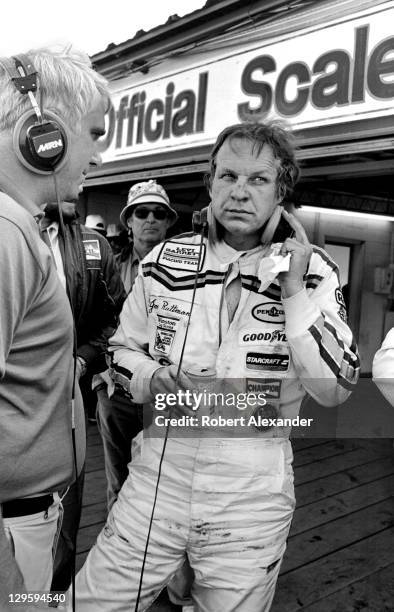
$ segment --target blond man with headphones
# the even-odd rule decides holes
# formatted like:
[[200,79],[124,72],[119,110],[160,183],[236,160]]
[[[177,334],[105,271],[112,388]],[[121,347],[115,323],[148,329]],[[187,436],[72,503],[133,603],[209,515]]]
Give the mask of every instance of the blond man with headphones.
[[[82,407],[73,380],[73,319],[66,292],[59,281],[51,252],[40,231],[43,205],[47,202],[77,199],[90,166],[99,164],[98,139],[105,131],[104,117],[108,102],[108,93],[105,79],[93,71],[88,56],[78,51],[41,49],[9,58],[0,58],[0,255],[2,278],[0,289],[0,398],[1,413],[0,446],[0,508],[4,526],[0,539],[0,601],[4,610],[10,604],[9,595],[20,582],[16,566],[22,575],[25,586],[29,591],[49,590],[52,576],[52,554],[58,529],[62,494],[74,479],[84,459],[85,448]],[[14,572],[8,561],[11,553],[15,560]]]

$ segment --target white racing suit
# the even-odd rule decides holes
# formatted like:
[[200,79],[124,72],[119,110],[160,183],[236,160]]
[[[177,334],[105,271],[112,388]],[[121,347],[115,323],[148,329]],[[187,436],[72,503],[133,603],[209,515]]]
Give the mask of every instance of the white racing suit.
[[[198,366],[216,369],[217,377],[239,392],[260,391],[268,400],[257,412],[279,418],[296,418],[305,390],[324,407],[344,402],[357,379],[359,367],[357,349],[347,324],[336,266],[324,251],[314,247],[301,293],[282,300],[279,282],[272,275],[271,246],[260,246],[245,252],[235,251],[223,242],[186,233],[155,247],[142,263],[134,288],[124,305],[118,329],[110,342],[112,376],[139,403],[151,402],[150,381],[157,367],[179,362],[191,306],[194,281],[199,261],[198,281],[181,369]],[[140,610],[145,610],[183,563],[186,553],[195,575],[192,593],[196,612],[262,612],[270,608],[294,508],[292,452],[288,437],[290,428],[279,420],[273,427],[216,428],[214,437],[189,427],[186,437],[173,437],[170,430],[163,461],[142,586]],[[76,580],[77,611],[124,612],[134,609],[164,438],[152,433],[152,426],[134,440],[129,474],[104,528]],[[240,273],[242,284],[240,302],[230,325],[228,318],[224,288]],[[212,409],[213,414],[225,414],[225,406]]]

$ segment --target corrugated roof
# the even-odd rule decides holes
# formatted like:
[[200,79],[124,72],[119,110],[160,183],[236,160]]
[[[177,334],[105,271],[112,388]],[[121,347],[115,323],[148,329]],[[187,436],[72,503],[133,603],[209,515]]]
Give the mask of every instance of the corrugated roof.
[[245,22],[252,24],[264,17],[278,15],[278,11],[287,10],[294,6],[298,6],[318,0],[208,0],[203,7],[192,12],[180,18],[176,15],[169,16],[166,23],[155,27],[147,32],[139,30],[134,37],[119,44],[110,43],[105,50],[92,56],[92,60],[97,70],[110,79],[117,78],[132,70],[139,69],[143,71],[145,63],[153,57],[159,56],[164,57],[180,47],[211,39]]
[[166,22],[154,27],[147,31],[141,29],[136,32],[134,36],[120,43],[116,44],[112,42],[108,44],[105,50],[98,52],[92,56],[92,59],[95,63],[100,55],[107,52],[124,46],[135,41],[148,34],[158,34],[159,31],[168,30],[168,26],[174,24],[180,20],[189,21],[189,17],[196,16],[207,8],[224,4],[228,5],[234,4],[238,4],[240,0],[207,0],[205,4],[201,8],[191,12],[181,17],[179,15],[175,14],[169,16]]

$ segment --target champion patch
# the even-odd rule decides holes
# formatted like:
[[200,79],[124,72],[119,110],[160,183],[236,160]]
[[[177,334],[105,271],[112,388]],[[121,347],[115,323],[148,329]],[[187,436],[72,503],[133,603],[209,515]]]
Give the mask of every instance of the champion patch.
[[95,239],[90,239],[92,240],[83,240],[83,243],[85,251],[86,259],[89,260],[101,260],[101,253],[100,248],[99,241]]
[[267,378],[259,379],[248,378],[246,381],[246,392],[249,393],[262,394],[268,399],[280,399],[280,394],[282,381],[277,379],[271,379]]
[[249,352],[246,356],[246,368],[252,370],[268,371],[287,372],[289,368],[289,354],[277,353],[261,353]]
[[200,270],[202,269],[205,256],[205,245],[193,245],[191,244],[168,241],[163,244],[158,260],[158,264],[168,268],[193,272],[197,272],[197,268],[199,259],[200,249],[202,249],[200,261]]

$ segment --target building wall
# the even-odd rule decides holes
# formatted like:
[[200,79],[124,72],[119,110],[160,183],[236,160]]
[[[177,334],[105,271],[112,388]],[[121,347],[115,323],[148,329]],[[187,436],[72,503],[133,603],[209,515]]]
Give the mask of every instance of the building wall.
[[114,223],[119,224],[119,215],[122,209],[126,205],[127,199],[127,195],[122,195],[105,191],[104,187],[89,191],[85,196],[84,201],[82,200],[79,206],[79,211],[83,220],[84,220],[87,214],[101,214],[107,224]]

